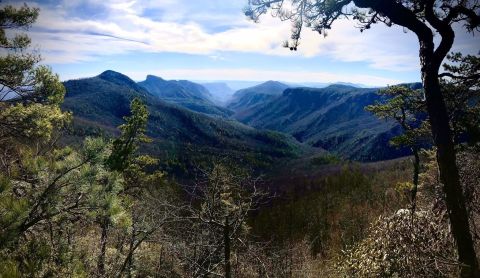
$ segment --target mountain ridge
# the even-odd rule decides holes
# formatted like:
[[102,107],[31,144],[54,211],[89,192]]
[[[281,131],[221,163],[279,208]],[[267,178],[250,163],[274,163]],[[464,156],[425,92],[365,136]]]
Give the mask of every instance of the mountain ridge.
[[238,114],[242,114],[256,106],[269,101],[282,94],[285,89],[289,88],[289,85],[276,81],[270,80],[254,86],[236,91],[227,105],[228,109],[235,111],[234,118],[238,118]]
[[401,128],[393,121],[384,121],[380,120],[370,113],[364,110],[365,106],[372,104],[383,98],[377,94],[378,88],[361,88],[340,84],[335,84],[324,88],[316,88],[302,87],[285,89],[281,95],[271,98],[264,102],[235,113],[234,118],[250,126],[284,132],[290,134],[300,141],[316,147],[320,147],[349,159],[365,161],[372,161],[389,159],[410,154],[408,149],[397,149],[389,145],[389,139],[401,133]]
[[166,80],[160,77],[152,75],[147,75],[146,80],[136,83],[140,86],[152,94],[165,101],[173,103],[197,112],[225,117],[227,117],[233,114],[233,112],[223,107],[218,106],[212,101],[213,97],[207,89],[201,85],[187,80]]
[[145,103],[150,114],[146,134],[154,140],[152,144],[143,147],[149,148],[147,152],[168,158],[169,168],[173,164],[179,172],[187,165],[192,168],[194,163],[203,163],[214,158],[224,157],[255,166],[260,168],[270,164],[277,160],[296,156],[307,149],[290,136],[276,132],[259,130],[236,121],[208,115],[190,110],[169,102],[164,101],[136,86],[130,78],[119,73],[115,75],[109,73],[108,78],[99,75],[94,77],[63,82],[67,92],[62,109],[74,112],[74,126],[81,131],[81,136],[88,136],[88,131],[101,129],[110,133],[116,130],[118,125],[123,124],[123,117],[129,115],[129,105],[131,100],[136,97],[140,97]]

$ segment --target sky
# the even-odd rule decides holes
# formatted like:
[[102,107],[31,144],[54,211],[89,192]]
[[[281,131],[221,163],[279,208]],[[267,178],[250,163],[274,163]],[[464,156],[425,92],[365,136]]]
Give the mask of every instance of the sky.
[[[276,80],[288,82],[348,82],[376,86],[382,86],[405,82],[420,81],[418,51],[418,43],[414,34],[397,26],[391,28],[378,24],[361,34],[355,23],[346,19],[337,21],[326,37],[309,30],[304,32],[297,52],[282,47],[282,43],[290,37],[291,23],[282,21],[269,15],[263,16],[258,24],[246,18],[242,12],[248,0],[100,0],[43,0],[39,1],[25,1],[28,5],[40,8],[40,16],[28,33],[32,39],[34,48],[41,53],[44,63],[50,65],[62,80],[95,76],[108,69],[123,73],[137,81],[144,80],[149,73],[166,79],[211,80],[242,80],[257,81]],[[480,46],[479,34],[474,35],[458,32],[454,50],[470,53],[478,53]],[[22,4],[17,1],[3,1],[7,3]]]

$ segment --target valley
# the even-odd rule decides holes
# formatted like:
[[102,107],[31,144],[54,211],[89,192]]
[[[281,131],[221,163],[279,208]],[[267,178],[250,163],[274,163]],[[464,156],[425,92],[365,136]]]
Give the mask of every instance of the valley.
[[100,130],[115,134],[115,128],[128,113],[128,106],[131,99],[141,97],[147,104],[150,114],[147,133],[156,143],[144,148],[163,157],[167,157],[172,171],[177,172],[201,161],[206,157],[219,155],[248,164],[255,169],[265,168],[282,161],[317,153],[321,156],[328,152],[342,160],[363,161],[378,161],[409,155],[409,150],[395,148],[389,144],[389,140],[401,132],[400,127],[392,121],[380,120],[363,108],[382,99],[376,93],[378,89],[359,88],[348,85],[334,84],[322,88],[296,87],[276,81],[269,81],[233,92],[226,83],[210,83],[210,90],[200,84],[185,80],[166,80],[149,74],[145,81],[137,82],[118,72],[106,71],[95,77],[64,82],[66,95],[63,107],[75,115],[75,127],[77,134],[85,135],[85,130]]
[[[129,113],[129,105],[131,100],[136,97],[141,98],[146,104],[150,113],[146,134],[153,139],[153,143],[144,145],[143,152],[149,153],[162,158],[163,165],[171,174],[182,175],[186,174],[191,167],[201,167],[205,163],[213,159],[231,161],[256,169],[264,169],[279,159],[286,159],[299,156],[304,153],[315,152],[315,148],[300,143],[290,136],[279,132],[255,129],[230,118],[223,114],[219,115],[199,112],[185,108],[186,102],[195,102],[204,111],[208,109],[217,109],[216,111],[230,111],[225,108],[218,107],[208,100],[208,91],[198,84],[183,82],[191,86],[179,87],[176,81],[166,87],[166,91],[157,91],[150,92],[123,74],[111,71],[106,71],[95,77],[64,82],[67,93],[63,105],[64,109],[74,113],[73,136],[80,139],[86,136],[102,133],[113,135],[118,132],[116,128]],[[178,92],[177,96],[168,93],[170,92]],[[174,91],[180,87],[180,91]]]

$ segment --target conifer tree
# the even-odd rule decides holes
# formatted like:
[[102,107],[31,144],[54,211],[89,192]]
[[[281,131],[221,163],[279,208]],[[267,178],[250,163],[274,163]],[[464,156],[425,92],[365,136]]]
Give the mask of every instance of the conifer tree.
[[122,204],[125,200],[121,194],[124,190],[125,181],[122,173],[132,164],[135,152],[138,148],[140,142],[145,142],[149,139],[144,135],[148,117],[148,112],[146,107],[140,99],[136,98],[132,100],[130,107],[131,111],[131,115],[124,118],[125,123],[119,127],[122,132],[120,136],[113,141],[111,153],[106,160],[105,163],[111,171],[106,173],[108,174],[100,185],[99,191],[96,195],[100,195],[99,201],[96,221],[100,226],[101,230],[100,247],[100,251],[97,263],[97,275],[101,277],[105,276],[105,256],[109,230],[113,224],[118,224],[118,221],[125,226],[131,226],[131,218]]
[[418,187],[420,168],[420,148],[426,145],[431,137],[428,125],[425,118],[425,109],[423,101],[423,93],[421,89],[416,90],[406,86],[391,86],[386,89],[380,90],[379,94],[385,97],[385,101],[381,102],[377,102],[373,105],[368,105],[365,109],[373,113],[378,117],[382,119],[393,119],[400,125],[403,133],[391,139],[390,143],[395,146],[400,147],[405,146],[410,148],[414,156],[413,166],[414,166],[410,198],[412,211],[415,211],[416,201],[416,196]]

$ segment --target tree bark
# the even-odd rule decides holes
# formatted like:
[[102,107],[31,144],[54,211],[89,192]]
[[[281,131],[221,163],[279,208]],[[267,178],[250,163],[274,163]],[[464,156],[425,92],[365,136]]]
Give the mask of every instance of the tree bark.
[[132,233],[129,244],[129,250],[126,258],[123,265],[120,273],[122,273],[125,269],[126,267],[127,271],[127,277],[132,277],[132,269],[134,256],[135,248],[135,228],[133,223],[132,225]]
[[97,267],[97,276],[100,277],[104,277],[105,275],[105,257],[107,240],[108,234],[108,230],[109,226],[108,219],[102,221],[102,225],[101,229],[102,229],[100,244],[100,253],[98,258]]
[[225,270],[225,278],[231,278],[231,263],[230,252],[231,254],[230,245],[230,232],[229,221],[228,216],[225,217],[224,230],[224,250]]
[[412,209],[412,216],[414,212],[415,214],[416,206],[416,197],[418,189],[419,176],[420,168],[420,160],[418,148],[415,145],[412,149],[412,151],[414,155],[414,164],[413,183],[413,187],[411,191],[411,199],[412,205],[411,203]]
[[138,241],[135,245],[136,239],[135,232],[136,234],[135,225],[135,221],[133,221],[132,224],[132,232],[129,243],[129,247],[127,255],[121,267],[117,277],[121,277],[124,271],[127,270],[127,277],[132,277],[132,270],[134,257],[134,253],[142,241],[142,240]]

